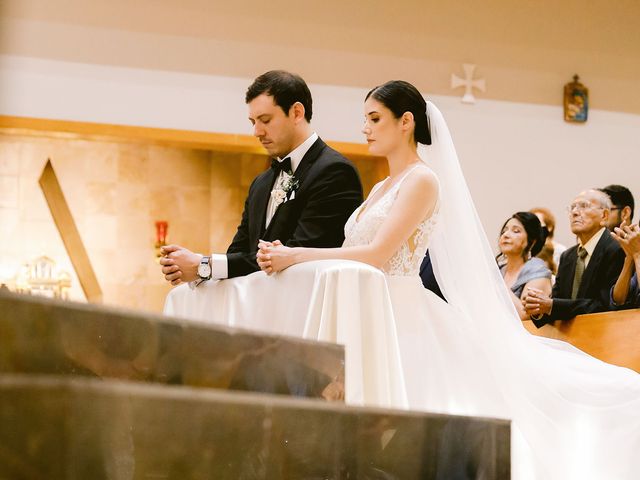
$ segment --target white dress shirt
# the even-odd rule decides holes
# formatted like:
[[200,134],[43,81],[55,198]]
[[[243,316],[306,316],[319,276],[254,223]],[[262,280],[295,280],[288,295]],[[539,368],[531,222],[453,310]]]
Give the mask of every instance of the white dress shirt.
[[584,260],[585,267],[585,271],[596,247],[606,228],[603,227],[595,234],[583,245],[580,245],[587,251],[587,255]]

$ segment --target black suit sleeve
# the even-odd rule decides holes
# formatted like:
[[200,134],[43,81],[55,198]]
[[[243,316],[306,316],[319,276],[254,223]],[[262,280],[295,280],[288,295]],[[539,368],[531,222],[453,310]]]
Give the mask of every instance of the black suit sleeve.
[[227,251],[227,257],[229,278],[245,275],[252,273],[259,270],[256,259],[257,249],[257,245],[250,245],[249,222],[249,203],[256,181],[254,180],[249,189],[249,193],[245,202],[241,221],[236,233]]
[[[572,284],[573,279],[561,277],[560,271],[552,291],[553,305],[551,314],[545,315],[539,320],[533,320],[537,328],[556,320],[566,320],[571,319],[578,315],[599,312],[608,310],[610,302],[610,290],[616,281],[624,263],[624,251],[618,248],[610,247],[601,261],[601,268],[596,272],[597,276],[590,298],[569,299],[570,295],[563,287]],[[568,269],[562,272],[567,275]]]
[[286,245],[293,247],[299,246],[310,247],[333,247],[340,246],[344,239],[344,226],[350,215],[362,202],[362,187],[356,170],[349,164],[340,162],[329,165],[324,171],[322,176],[314,181],[308,194],[308,199],[294,230]]

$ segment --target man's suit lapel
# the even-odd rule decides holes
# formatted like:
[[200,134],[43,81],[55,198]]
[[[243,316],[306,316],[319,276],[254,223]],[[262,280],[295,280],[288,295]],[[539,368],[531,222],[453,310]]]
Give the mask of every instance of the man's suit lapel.
[[323,149],[326,145],[319,137],[309,149],[302,159],[295,172],[294,175],[299,181],[299,189],[303,183],[305,179],[310,168],[317,159]]
[[584,272],[578,295],[580,298],[584,294],[594,279],[594,275],[598,268],[607,249],[607,245],[610,240],[610,236],[607,230],[605,230],[602,235],[597,244],[587,267]]
[[[300,162],[294,173],[294,177],[298,180],[298,185],[297,190],[301,189],[309,171],[309,170],[313,164],[318,158],[323,149],[326,144],[319,138],[318,138],[309,149]],[[277,221],[278,214],[283,204],[280,204],[276,210],[272,219],[264,234],[267,238]],[[265,213],[262,220],[264,226],[266,218],[266,208]]]

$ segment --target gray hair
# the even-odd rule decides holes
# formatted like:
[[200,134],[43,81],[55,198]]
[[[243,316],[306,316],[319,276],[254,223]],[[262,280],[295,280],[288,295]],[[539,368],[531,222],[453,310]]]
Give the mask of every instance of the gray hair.
[[594,188],[585,191],[585,193],[593,194],[600,205],[604,209],[611,210],[613,206],[612,202],[609,196],[604,192],[598,189]]

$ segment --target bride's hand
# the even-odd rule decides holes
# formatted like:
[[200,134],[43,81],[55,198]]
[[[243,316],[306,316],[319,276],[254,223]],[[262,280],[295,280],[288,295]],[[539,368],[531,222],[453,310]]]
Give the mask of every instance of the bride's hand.
[[295,249],[293,248],[284,246],[281,242],[276,240],[272,243],[266,242],[259,243],[259,250],[257,254],[257,258],[258,264],[262,270],[269,274],[282,271],[295,263],[294,259]]
[[258,250],[256,256],[257,263],[261,270],[270,275],[274,270],[272,269],[270,256],[269,249],[275,246],[280,246],[283,244],[278,240],[271,242],[263,240],[259,240],[258,245]]
[[294,257],[295,253],[295,249],[281,244],[276,245],[275,244],[267,249],[267,255],[268,259],[271,263],[271,273],[279,272],[289,267],[295,263]]

